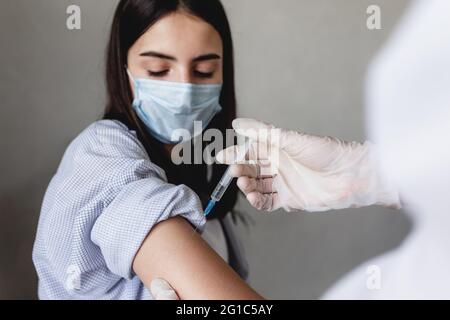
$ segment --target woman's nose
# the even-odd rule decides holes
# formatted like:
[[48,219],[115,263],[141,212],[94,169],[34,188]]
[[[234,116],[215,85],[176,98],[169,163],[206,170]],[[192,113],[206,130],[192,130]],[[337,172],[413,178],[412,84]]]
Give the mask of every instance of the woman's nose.
[[190,68],[181,68],[177,77],[177,82],[186,83],[193,83],[194,80],[192,76],[192,72],[191,72]]

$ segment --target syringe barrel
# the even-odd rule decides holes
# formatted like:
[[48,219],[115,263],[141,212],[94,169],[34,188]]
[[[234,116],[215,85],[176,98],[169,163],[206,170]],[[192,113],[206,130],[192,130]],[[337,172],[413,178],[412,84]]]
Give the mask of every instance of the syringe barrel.
[[216,202],[220,201],[225,192],[232,181],[234,177],[231,177],[229,173],[230,169],[230,167],[229,167],[223,176],[213,192],[211,198]]
[[[216,202],[219,202],[227,189],[231,183],[233,179],[233,178],[230,174],[231,166],[229,166],[216,187],[211,196],[211,199]],[[240,161],[244,159],[250,148],[250,143],[247,139],[244,146],[244,147],[238,155],[236,160]]]

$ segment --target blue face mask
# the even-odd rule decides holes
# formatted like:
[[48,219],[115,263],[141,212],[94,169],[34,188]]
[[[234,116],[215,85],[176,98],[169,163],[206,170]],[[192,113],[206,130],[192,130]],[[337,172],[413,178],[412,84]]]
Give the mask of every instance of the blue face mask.
[[167,144],[174,144],[180,142],[179,135],[172,139],[173,133],[178,129],[183,129],[189,132],[191,139],[202,132],[194,132],[194,121],[200,121],[202,125],[202,131],[207,127],[216,114],[220,112],[222,108],[219,103],[220,96],[222,88],[222,84],[206,85],[199,85],[187,83],[182,83],[145,79],[134,79],[128,70],[127,71],[134,84],[134,91],[135,97],[133,103],[133,107],[141,120],[145,124],[152,135],[161,142]]

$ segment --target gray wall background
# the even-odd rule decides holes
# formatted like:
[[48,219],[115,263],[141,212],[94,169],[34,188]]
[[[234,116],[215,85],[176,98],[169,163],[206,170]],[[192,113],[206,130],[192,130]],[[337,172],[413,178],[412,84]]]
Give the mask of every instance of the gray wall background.
[[[5,0],[0,2],[0,107],[1,176],[0,181],[0,299],[35,299],[37,279],[30,257],[41,203],[47,186],[68,143],[86,126],[100,117],[104,104],[103,64],[107,36],[116,1],[68,0]],[[240,116],[255,117],[283,127],[319,134],[336,136],[348,140],[361,140],[365,138],[363,118],[362,93],[365,68],[388,35],[408,4],[408,0],[280,0],[224,0],[232,25],[236,50],[237,87]],[[254,223],[249,227],[238,225],[238,232],[244,242],[251,268],[250,283],[267,298],[282,299],[317,298],[341,276],[363,261],[397,246],[409,231],[410,223],[402,213],[375,207],[320,214],[298,214],[279,212],[264,214],[256,212],[242,198],[237,208],[248,213]],[[71,4],[80,5],[82,10],[82,31],[66,30],[66,7]],[[366,28],[366,8],[371,4],[379,4],[382,10],[382,30],[370,31]]]

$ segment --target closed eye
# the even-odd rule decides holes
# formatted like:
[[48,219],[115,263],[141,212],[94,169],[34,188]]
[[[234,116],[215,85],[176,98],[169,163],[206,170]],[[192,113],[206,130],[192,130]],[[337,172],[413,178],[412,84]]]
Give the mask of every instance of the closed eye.
[[169,71],[170,70],[154,71],[148,70],[148,72],[149,76],[154,77],[162,77],[167,75]]
[[207,72],[194,71],[195,76],[197,76],[197,77],[205,79],[206,78],[212,78],[214,73],[215,72],[209,72],[205,73]]

